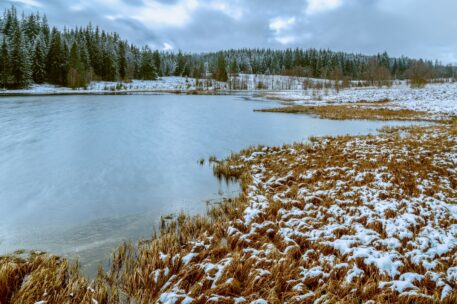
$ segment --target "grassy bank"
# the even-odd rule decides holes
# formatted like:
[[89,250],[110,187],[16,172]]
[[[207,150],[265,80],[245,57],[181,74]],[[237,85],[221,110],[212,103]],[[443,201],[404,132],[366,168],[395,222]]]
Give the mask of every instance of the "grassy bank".
[[443,119],[432,118],[425,112],[416,111],[405,109],[393,109],[385,108],[385,103],[371,103],[367,104],[360,102],[360,103],[336,105],[328,105],[314,106],[296,105],[274,108],[260,109],[255,111],[260,112],[284,113],[301,114],[310,114],[320,116],[318,117],[326,119],[343,120],[353,119],[364,120],[387,120],[410,121],[440,121]]
[[270,147],[257,147],[246,149],[222,161],[214,161],[214,174],[222,178],[238,179],[242,187],[240,197],[228,200],[211,210],[207,216],[187,217],[183,215],[162,227],[161,235],[135,245],[125,244],[114,253],[111,268],[106,272],[101,271],[95,281],[89,283],[79,271],[78,265],[73,265],[64,259],[41,253],[22,253],[0,258],[0,303],[9,303],[132,303],[249,303],[253,301],[275,303],[365,303],[371,300],[377,303],[457,303],[457,124],[455,120],[446,124],[423,127],[389,128],[379,135],[312,138],[309,143]]

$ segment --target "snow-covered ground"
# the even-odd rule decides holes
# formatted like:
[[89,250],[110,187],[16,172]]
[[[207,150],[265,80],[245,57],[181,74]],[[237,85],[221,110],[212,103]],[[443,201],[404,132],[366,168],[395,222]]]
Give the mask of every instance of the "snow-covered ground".
[[453,115],[457,115],[457,83],[429,84],[422,88],[410,88],[405,82],[389,87],[380,88],[376,87],[352,88],[342,89],[338,91],[334,89],[311,90],[295,90],[265,93],[265,98],[270,98],[281,99],[299,104],[341,103],[349,103],[362,101],[375,102],[385,99],[391,100],[391,103],[386,104],[387,107],[393,106],[420,111],[426,111],[434,113],[445,113]]
[[34,85],[27,89],[13,90],[0,90],[0,95],[28,94],[32,95],[63,94],[89,94],[150,92],[191,91],[195,90],[208,91],[218,90],[227,92],[231,90],[242,90],[249,94],[261,94],[264,98],[279,99],[300,104],[349,103],[362,101],[373,102],[388,99],[393,102],[386,103],[386,107],[403,108],[434,113],[443,113],[457,116],[457,83],[428,84],[423,88],[410,88],[405,81],[397,82],[391,87],[354,87],[337,90],[330,88],[312,89],[307,87],[323,86],[326,82],[330,87],[331,80],[272,75],[263,75],[241,74],[227,83],[219,82],[212,80],[197,80],[192,78],[176,77],[163,77],[155,81],[134,80],[130,82],[93,82],[85,88],[74,89],[46,84]]
[[162,77],[157,80],[153,81],[134,80],[130,82],[118,82],[96,81],[92,82],[85,88],[80,88],[74,89],[47,84],[33,85],[26,89],[10,90],[0,90],[0,95],[13,94],[32,94],[36,95],[43,94],[87,94],[117,92],[127,92],[170,91],[177,90],[181,91],[202,90],[235,90],[257,91],[258,90],[303,90],[304,86],[304,82],[315,83],[329,82],[327,80],[273,75],[263,75],[242,74],[231,78],[231,84],[212,80],[200,79],[172,76]]
[[304,77],[291,76],[271,75],[242,74],[238,75],[231,77],[232,87],[234,89],[242,89],[251,91],[266,90],[274,91],[291,90],[301,91],[311,87],[322,87],[326,84],[331,87],[334,81],[323,79]]
[[211,80],[198,80],[191,78],[168,76],[170,77],[163,77],[157,80],[152,81],[136,80],[129,82],[111,82],[103,81],[90,83],[86,88],[80,88],[74,89],[47,84],[35,85],[25,89],[11,90],[0,90],[0,95],[7,95],[18,94],[31,95],[66,94],[89,94],[117,92],[148,92],[175,91],[208,90],[224,89],[227,84]]

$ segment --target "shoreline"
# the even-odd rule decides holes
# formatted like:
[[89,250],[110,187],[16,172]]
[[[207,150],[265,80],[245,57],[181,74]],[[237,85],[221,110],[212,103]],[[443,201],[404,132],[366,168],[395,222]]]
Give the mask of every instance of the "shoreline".
[[219,90],[213,91],[209,90],[143,90],[121,91],[88,91],[76,90],[75,91],[48,93],[18,92],[7,92],[7,93],[0,91],[0,98],[5,97],[20,97],[24,96],[28,97],[53,96],[87,96],[110,95],[162,95],[166,94],[187,95],[249,95],[249,91],[237,91]]
[[[198,87],[196,79],[177,77],[164,77],[154,81],[148,81],[134,80],[130,83],[102,82],[94,82],[89,85],[87,90],[58,87],[47,84],[33,86],[28,89],[20,90],[0,91],[0,99],[4,97],[55,96],[62,96],[85,95],[89,96],[108,95],[146,95],[167,94],[190,95],[204,95],[241,96],[255,100],[263,100],[274,101],[290,107],[355,105],[353,106],[361,107],[394,110],[405,110],[433,114],[432,120],[437,120],[437,117],[457,115],[457,83],[436,83],[428,84],[422,88],[411,88],[402,82],[389,87],[362,87],[310,89],[298,90],[293,88],[289,90],[277,89],[258,89],[248,85],[248,89],[238,90],[229,90],[229,84],[213,81],[206,87]],[[346,116],[350,118],[350,113]]]

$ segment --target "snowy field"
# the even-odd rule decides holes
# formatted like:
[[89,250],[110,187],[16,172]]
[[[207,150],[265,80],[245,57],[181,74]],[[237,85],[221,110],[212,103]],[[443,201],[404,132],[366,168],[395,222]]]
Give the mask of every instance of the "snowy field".
[[333,89],[311,90],[296,90],[266,93],[264,97],[269,98],[280,99],[298,104],[342,103],[350,103],[363,101],[372,102],[376,102],[387,98],[393,102],[386,104],[389,107],[397,107],[420,111],[426,111],[434,113],[445,113],[453,115],[457,115],[457,83],[430,84],[422,88],[412,89],[405,83],[393,85],[390,89],[386,87],[380,88],[376,87],[354,88],[342,89],[338,91]]
[[90,83],[86,88],[80,88],[74,89],[47,84],[37,85],[33,85],[29,88],[16,90],[0,90],[0,95],[22,94],[27,95],[31,95],[66,94],[97,94],[117,92],[121,93],[126,92],[149,92],[174,91],[211,90],[224,89],[226,84],[212,80],[197,80],[192,78],[178,77],[171,76],[169,77],[163,77],[157,80],[152,81],[136,80],[129,82],[109,82],[103,81]]
[[[185,77],[167,76],[154,81],[134,80],[130,82],[111,82],[103,81],[93,82],[85,88],[80,88],[74,89],[47,84],[43,84],[39,85],[35,84],[28,88],[16,90],[0,90],[0,94],[76,94],[84,94],[118,92],[127,92],[170,91],[177,90],[181,91],[204,90],[230,90],[230,84],[213,80],[189,78]],[[247,91],[272,90],[276,91],[281,90],[304,90],[304,82],[321,84],[327,80],[298,77],[294,77],[274,75],[263,75],[242,74],[231,78],[232,89],[241,88]]]
[[334,82],[330,80],[314,78],[290,76],[272,75],[241,74],[231,77],[232,88],[236,89],[241,88],[250,91],[260,91],[265,90],[274,91],[289,90],[302,91],[311,87],[321,87],[325,85],[331,86]]

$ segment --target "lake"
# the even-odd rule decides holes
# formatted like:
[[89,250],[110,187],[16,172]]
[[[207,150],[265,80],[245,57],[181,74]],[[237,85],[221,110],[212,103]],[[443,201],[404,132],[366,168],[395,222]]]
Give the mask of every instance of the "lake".
[[278,145],[306,140],[309,136],[374,133],[381,126],[405,124],[398,122],[351,121],[336,121],[319,119],[312,116],[253,112],[254,109],[277,106],[277,102],[248,100],[237,96],[139,95],[119,95],[115,96],[49,96],[0,98],[0,255],[20,248],[42,250],[73,257],[78,256],[89,273],[124,240],[136,240],[149,237],[162,216],[183,211],[190,214],[205,213],[208,201],[236,195],[239,186],[217,181],[209,165],[200,166],[199,160],[214,155],[221,158],[250,145]]

